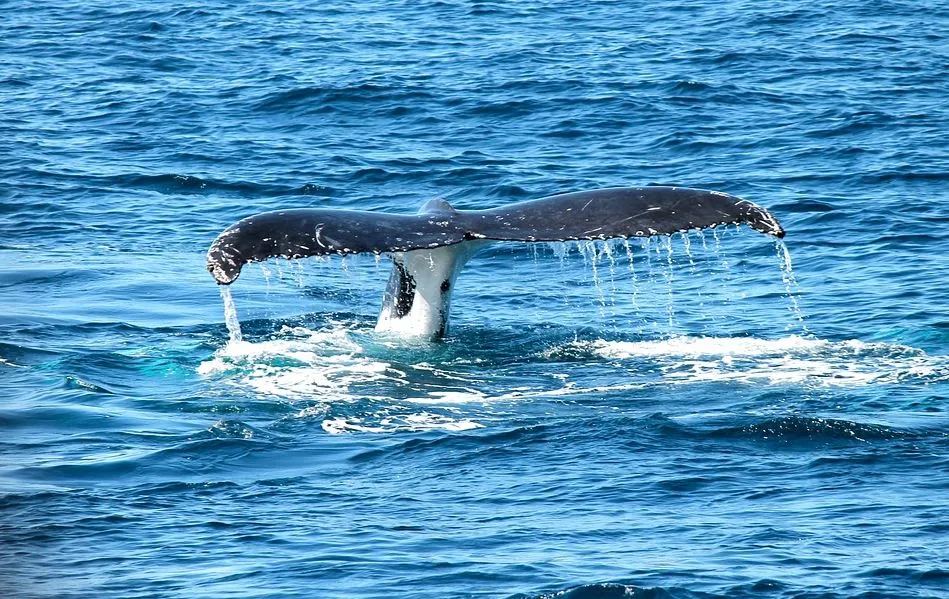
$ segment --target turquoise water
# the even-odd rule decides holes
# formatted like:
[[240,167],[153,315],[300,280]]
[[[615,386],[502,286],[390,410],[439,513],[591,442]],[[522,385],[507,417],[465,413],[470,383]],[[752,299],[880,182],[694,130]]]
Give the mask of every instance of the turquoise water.
[[[944,597],[949,595],[949,320],[944,295],[949,214],[949,11],[943,3],[527,2],[204,3],[0,2],[0,389],[0,595],[7,597],[676,597]],[[783,222],[792,269],[773,239],[736,227],[640,242],[496,245],[475,257],[456,282],[451,334],[439,345],[407,345],[372,333],[389,267],[387,258],[353,257],[250,265],[232,289],[244,341],[229,343],[221,296],[204,267],[204,251],[218,232],[245,215],[285,207],[351,208],[409,213],[436,196],[464,209],[486,208],[565,191],[652,183],[719,189],[765,205]]]

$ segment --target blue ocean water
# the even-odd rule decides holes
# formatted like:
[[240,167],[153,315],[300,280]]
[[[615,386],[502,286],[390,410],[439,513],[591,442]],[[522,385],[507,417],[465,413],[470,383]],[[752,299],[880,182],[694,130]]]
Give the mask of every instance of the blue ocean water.
[[[202,3],[0,2],[0,500],[0,594],[4,597],[211,597],[806,598],[949,597],[949,316],[945,300],[949,211],[949,9],[943,2],[625,2],[491,1]],[[241,217],[273,208],[318,206],[410,213],[437,196],[460,208],[485,208],[565,191],[653,183],[687,185],[739,194],[771,209],[785,226],[793,271],[784,266],[784,247],[745,227],[633,242],[497,245],[474,258],[457,281],[451,332],[442,344],[404,345],[372,333],[389,266],[387,258],[353,257],[250,265],[232,289],[245,341],[229,344],[220,295],[204,267],[204,251],[218,232]]]

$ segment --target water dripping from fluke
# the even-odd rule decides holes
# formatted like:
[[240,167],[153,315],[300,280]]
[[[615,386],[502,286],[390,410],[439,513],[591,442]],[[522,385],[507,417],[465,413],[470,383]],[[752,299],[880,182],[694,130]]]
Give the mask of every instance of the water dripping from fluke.
[[793,271],[790,253],[786,245],[782,239],[775,239],[775,245],[776,253],[781,263],[782,279],[784,283],[786,296],[788,303],[788,310],[798,322],[804,335],[809,335],[810,333],[805,322],[805,316],[798,303],[797,297],[800,293],[800,288]]
[[[760,233],[781,237],[785,232],[767,210],[748,201],[723,192],[672,186],[646,186],[598,189],[559,194],[484,210],[457,210],[443,200],[427,201],[416,215],[324,208],[297,208],[267,212],[246,217],[219,233],[207,251],[208,269],[218,284],[229,285],[237,279],[244,264],[276,258],[295,259],[330,255],[387,254],[393,258],[392,290],[388,286],[376,330],[406,337],[431,340],[442,338],[447,330],[452,281],[466,261],[485,244],[497,242],[577,242],[593,273],[593,281],[603,313],[613,308],[612,300],[607,304],[601,280],[600,261],[606,259],[613,291],[615,274],[613,249],[606,240],[635,237],[645,239],[691,230],[746,223]],[[672,261],[670,240],[653,245],[659,263],[665,246],[667,267]],[[674,326],[677,314],[670,304],[669,323]],[[671,272],[667,273],[670,288],[674,281]],[[602,253],[596,246],[597,241],[604,242]],[[414,302],[417,295],[426,301]]]
[[219,287],[224,306],[225,323],[229,333],[229,344],[235,344],[242,342],[242,333],[236,309],[229,286],[221,285]]

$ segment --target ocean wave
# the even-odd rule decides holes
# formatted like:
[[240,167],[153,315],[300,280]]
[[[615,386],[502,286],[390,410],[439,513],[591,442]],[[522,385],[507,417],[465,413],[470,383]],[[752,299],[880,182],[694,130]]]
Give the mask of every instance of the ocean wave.
[[265,112],[297,111],[302,109],[304,112],[315,113],[331,111],[341,105],[386,102],[396,102],[404,105],[432,99],[433,93],[423,88],[414,88],[404,83],[389,84],[366,82],[335,87],[311,86],[269,93],[257,102],[256,109]]
[[[704,592],[695,592],[679,587],[648,587],[622,583],[604,582],[570,587],[565,589],[545,592],[535,595],[516,594],[508,599],[718,599],[723,596],[716,595]],[[762,582],[760,590],[767,588],[772,591],[774,586]]]
[[[44,169],[25,168],[15,173],[25,178],[42,181],[46,184],[77,185],[87,189],[106,191],[123,190],[150,190],[168,194],[199,194],[204,195],[223,194],[265,198],[289,196],[317,196],[326,197],[334,194],[334,189],[320,184],[306,183],[295,185],[262,184],[249,181],[232,181],[180,173],[147,174],[143,173],[128,173],[108,175],[80,174]],[[4,207],[4,212],[14,214],[26,209],[31,211],[62,210],[62,205],[45,202],[31,202],[26,206],[20,205]]]
[[803,441],[823,443],[841,441],[864,443],[905,439],[916,439],[925,437],[924,432],[906,431],[883,425],[863,423],[840,419],[792,415],[768,419],[750,424],[715,429],[707,435],[712,438],[744,439],[796,443]]

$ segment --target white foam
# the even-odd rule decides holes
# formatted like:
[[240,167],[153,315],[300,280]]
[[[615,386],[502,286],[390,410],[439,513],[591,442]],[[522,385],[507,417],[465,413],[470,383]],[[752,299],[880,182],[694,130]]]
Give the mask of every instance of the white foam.
[[453,432],[465,431],[480,428],[485,426],[469,419],[456,419],[446,416],[424,412],[419,413],[385,417],[375,420],[364,418],[350,418],[338,417],[327,419],[322,422],[322,429],[331,434],[341,434],[351,432],[385,433],[400,432],[417,432],[431,430],[441,430]]
[[[552,401],[573,396],[614,394],[666,384],[696,384],[721,381],[757,385],[862,385],[949,380],[949,357],[935,356],[905,345],[851,341],[836,342],[794,335],[776,339],[745,337],[684,337],[639,341],[573,341],[537,352],[534,363],[552,371],[534,385],[504,383],[508,378],[493,376],[491,370],[458,365],[472,362],[455,359],[448,364],[426,361],[398,368],[384,358],[405,360],[406,353],[372,344],[372,352],[363,346],[362,337],[346,324],[334,324],[320,330],[286,326],[267,340],[231,342],[198,367],[198,372],[257,396],[307,402],[288,418],[315,419],[328,434],[435,431],[465,431],[483,427],[485,421],[497,417],[504,404],[531,401]],[[598,369],[589,380],[586,367],[574,367],[578,357]],[[561,358],[570,358],[561,370]]]
[[307,418],[320,417],[324,416],[329,410],[329,406],[326,404],[319,404],[317,405],[309,406],[298,411],[294,416],[294,418],[303,419]]
[[830,342],[793,335],[781,339],[769,340],[744,337],[738,338],[706,337],[695,337],[681,336],[668,339],[633,342],[624,342],[599,340],[592,342],[593,349],[599,355],[610,358],[628,358],[636,356],[756,356],[806,350],[827,346]]
[[[389,395],[393,386],[403,386],[407,374],[393,368],[389,362],[366,355],[365,349],[346,326],[342,324],[315,331],[300,327],[284,327],[270,339],[257,342],[243,341],[231,342],[217,351],[213,357],[198,367],[200,375],[221,377],[226,383],[258,395],[296,401],[319,402],[298,410],[292,417],[302,419],[319,418],[323,429],[330,434],[412,432],[429,430],[466,431],[484,426],[468,417],[433,413],[427,410],[417,412],[396,403]],[[486,399],[476,389],[464,390],[441,390],[406,400],[412,403],[447,404]],[[417,369],[438,373],[442,370],[423,362]],[[345,411],[357,410],[357,415],[332,415],[340,410]],[[346,403],[360,406],[355,408],[332,407]],[[356,403],[368,401],[368,405]]]
[[903,345],[880,343],[868,343],[856,340],[835,342],[794,335],[772,340],[743,337],[733,338],[707,337],[680,337],[664,340],[633,342],[623,342],[599,340],[588,344],[590,349],[599,356],[620,360],[647,358],[656,363],[664,380],[679,383],[718,381],[739,381],[760,384],[816,383],[826,385],[855,385],[875,383],[895,383],[915,378],[928,383],[934,377],[949,377],[949,359],[939,356],[930,356],[921,350]]
[[472,403],[475,402],[482,403],[490,399],[488,395],[483,392],[476,389],[465,389],[463,390],[441,391],[432,391],[424,396],[409,397],[405,400],[415,403],[439,405]]
[[254,430],[242,423],[229,422],[225,420],[219,420],[211,426],[208,430],[213,433],[220,433],[234,438],[238,437],[247,440],[254,438]]
[[271,339],[258,342],[239,341],[230,343],[216,352],[213,358],[199,365],[198,373],[204,375],[223,375],[233,371],[239,374],[234,383],[262,394],[293,399],[318,398],[322,401],[353,399],[348,391],[352,385],[381,380],[393,375],[389,363],[363,355],[363,349],[351,336],[345,328],[339,327],[316,331],[300,327],[284,327]]

